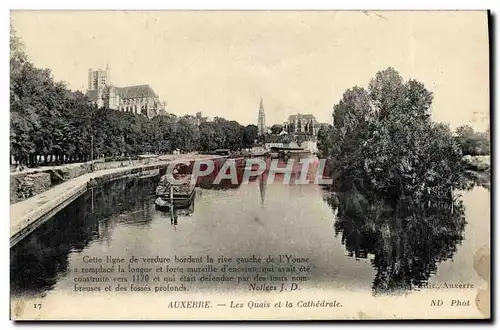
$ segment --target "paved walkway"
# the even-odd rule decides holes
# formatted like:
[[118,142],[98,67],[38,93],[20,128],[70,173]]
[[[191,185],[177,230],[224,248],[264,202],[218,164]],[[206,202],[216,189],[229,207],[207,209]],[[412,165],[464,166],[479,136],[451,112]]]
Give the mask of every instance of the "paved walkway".
[[[71,163],[59,165],[55,165],[41,166],[34,168],[25,168],[21,171],[14,171],[16,170],[10,172],[11,175],[32,173],[48,171],[52,170],[76,168],[88,163],[90,162],[81,162],[77,163]],[[158,159],[162,161],[175,159],[181,157],[191,157],[197,154],[195,153],[191,153],[187,154],[183,154],[179,155],[170,154],[157,156]],[[107,163],[124,163],[124,164],[128,163],[128,160],[109,162]],[[95,164],[105,164],[102,159],[98,160],[95,160]],[[138,160],[134,160],[135,163]],[[142,158],[145,159],[147,158]]]
[[[32,224],[38,221],[39,219],[70,199],[74,199],[85,192],[87,188],[87,183],[92,179],[104,176],[111,174],[115,174],[141,168],[146,168],[160,165],[167,165],[172,161],[174,157],[170,156],[171,160],[165,160],[144,165],[138,165],[109,169],[86,174],[62,183],[42,193],[17,203],[10,205],[10,231],[11,239]],[[179,155],[175,157],[175,161],[190,161],[202,159],[219,158],[218,156],[208,155]]]

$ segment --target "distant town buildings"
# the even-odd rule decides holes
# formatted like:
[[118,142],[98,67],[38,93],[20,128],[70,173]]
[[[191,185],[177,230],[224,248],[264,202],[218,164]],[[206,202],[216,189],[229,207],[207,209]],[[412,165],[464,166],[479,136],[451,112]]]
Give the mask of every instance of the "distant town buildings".
[[111,109],[145,115],[150,118],[160,114],[165,113],[165,104],[160,101],[158,96],[149,85],[141,85],[121,87],[117,87],[112,84],[111,75],[111,69],[108,64],[105,70],[99,69],[89,69],[88,76],[88,88],[87,95],[99,108],[106,107]]
[[[287,120],[283,122],[283,128],[279,135],[281,136],[286,135],[290,135],[296,137],[300,136],[299,140],[310,139],[315,139],[322,124],[317,121],[313,114],[303,114],[299,113],[295,115],[290,115]],[[258,121],[257,125],[258,131],[258,135],[261,136],[272,132],[267,130],[265,120],[265,113],[263,103],[263,99],[261,98],[259,110],[258,115]]]
[[289,115],[288,120],[283,123],[283,131],[289,134],[298,134],[312,136],[316,136],[320,126],[315,117],[311,114],[300,114],[295,115]]
[[258,122],[257,126],[258,130],[258,135],[263,135],[266,133],[265,116],[264,108],[263,104],[263,100],[261,97],[259,110],[258,117]]

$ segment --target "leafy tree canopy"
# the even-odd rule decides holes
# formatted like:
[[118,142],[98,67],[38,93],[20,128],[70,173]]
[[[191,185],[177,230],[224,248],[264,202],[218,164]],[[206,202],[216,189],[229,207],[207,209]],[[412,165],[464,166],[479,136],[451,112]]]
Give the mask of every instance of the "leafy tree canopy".
[[417,203],[432,195],[441,198],[450,198],[452,189],[463,187],[465,183],[462,160],[462,151],[448,127],[431,121],[430,116],[432,101],[432,93],[421,83],[415,80],[405,81],[393,67],[377,73],[366,89],[357,86],[346,91],[339,103],[334,106],[334,125],[329,128],[322,128],[318,134],[318,146],[323,155],[331,157],[332,161],[331,166],[337,188],[344,191],[355,190],[365,192],[369,195],[382,197],[396,202],[407,198]]

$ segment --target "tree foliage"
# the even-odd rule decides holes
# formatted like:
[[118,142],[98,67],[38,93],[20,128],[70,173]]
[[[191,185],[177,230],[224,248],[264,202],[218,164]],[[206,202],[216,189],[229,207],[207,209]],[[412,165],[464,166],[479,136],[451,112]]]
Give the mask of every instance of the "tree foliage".
[[480,155],[490,155],[490,141],[488,132],[475,132],[470,126],[466,125],[456,128],[456,140],[461,147],[463,155],[469,155],[473,156]]
[[277,124],[275,124],[271,126],[270,131],[271,129],[271,134],[278,134],[282,132],[283,130],[283,125]]
[[333,141],[334,132],[333,127],[332,125],[323,125],[318,129],[317,146],[320,154],[318,155],[322,158],[326,158],[332,154],[332,147],[331,141]]
[[248,125],[244,128],[243,135],[243,146],[246,148],[251,147],[254,143],[255,141],[258,137],[258,127],[255,125]]

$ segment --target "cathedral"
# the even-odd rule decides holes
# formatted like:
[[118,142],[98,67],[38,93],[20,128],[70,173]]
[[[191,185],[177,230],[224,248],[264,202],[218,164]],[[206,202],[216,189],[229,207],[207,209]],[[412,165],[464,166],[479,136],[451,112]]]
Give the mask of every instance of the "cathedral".
[[320,125],[312,114],[302,114],[300,113],[296,115],[289,115],[288,120],[283,123],[283,131],[289,134],[296,134],[312,136],[316,136],[318,132]]
[[112,84],[111,79],[111,70],[108,64],[105,70],[99,69],[89,69],[88,76],[88,90],[86,95],[100,108],[107,107],[111,109],[145,115],[150,118],[165,112],[165,104],[159,101],[159,97],[149,85],[141,85],[122,87],[117,87]]

